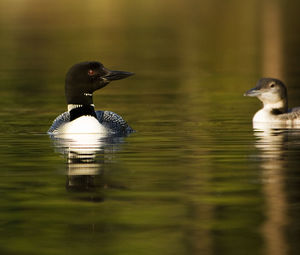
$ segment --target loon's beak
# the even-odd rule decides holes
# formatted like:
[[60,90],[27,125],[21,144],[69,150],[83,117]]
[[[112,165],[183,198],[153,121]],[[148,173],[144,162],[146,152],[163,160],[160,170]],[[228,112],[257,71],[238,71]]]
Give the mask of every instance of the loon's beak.
[[255,97],[261,95],[262,92],[257,88],[253,88],[244,93],[244,97],[245,96]]
[[109,81],[118,80],[126,78],[135,74],[131,72],[121,71],[115,71],[107,70],[108,72],[108,74],[103,77],[105,79]]

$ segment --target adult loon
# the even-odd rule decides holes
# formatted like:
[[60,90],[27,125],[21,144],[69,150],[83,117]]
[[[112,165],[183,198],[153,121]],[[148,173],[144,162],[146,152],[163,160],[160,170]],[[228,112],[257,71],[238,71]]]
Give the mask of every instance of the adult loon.
[[256,113],[253,118],[253,123],[274,123],[294,125],[295,124],[300,124],[300,107],[288,109],[288,104],[287,91],[286,87],[283,82],[277,79],[271,78],[262,78],[257,82],[256,86],[245,93],[244,96],[256,97],[263,102],[263,108]]
[[83,62],[73,65],[66,74],[65,85],[65,94],[68,107],[68,111],[63,113],[56,118],[48,131],[49,134],[68,134],[77,133],[81,134],[94,133],[101,133],[126,134],[134,131],[126,122],[124,119],[115,113],[108,111],[95,111],[93,101],[93,92],[108,85],[112,81],[122,79],[134,74],[130,72],[120,71],[113,71],[106,69],[100,62],[92,61],[90,62]]

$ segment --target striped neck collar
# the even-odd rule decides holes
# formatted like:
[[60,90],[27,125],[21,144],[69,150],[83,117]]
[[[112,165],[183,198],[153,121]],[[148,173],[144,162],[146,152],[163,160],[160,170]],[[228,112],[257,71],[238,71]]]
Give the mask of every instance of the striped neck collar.
[[70,114],[70,121],[74,120],[82,116],[91,116],[97,118],[95,111],[94,106],[93,104],[87,105],[81,105],[69,104],[68,106],[68,110]]
[[[74,109],[77,108],[82,107],[87,105],[79,104],[68,104],[68,110],[69,112]],[[88,105],[94,107],[96,106],[93,104]]]

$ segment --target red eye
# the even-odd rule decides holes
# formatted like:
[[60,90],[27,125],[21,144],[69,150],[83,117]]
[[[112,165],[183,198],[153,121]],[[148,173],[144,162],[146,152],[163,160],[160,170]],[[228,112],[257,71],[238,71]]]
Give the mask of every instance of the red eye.
[[88,74],[89,76],[93,76],[95,74],[94,70],[90,69],[89,71],[88,69]]

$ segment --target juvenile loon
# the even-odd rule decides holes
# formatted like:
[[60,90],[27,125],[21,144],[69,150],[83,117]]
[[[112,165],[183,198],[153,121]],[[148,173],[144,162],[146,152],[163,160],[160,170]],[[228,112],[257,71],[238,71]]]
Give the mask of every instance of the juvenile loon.
[[263,108],[256,113],[253,118],[253,122],[256,123],[260,122],[263,123],[270,123],[293,124],[300,124],[300,107],[288,109],[288,104],[287,91],[286,87],[283,82],[277,79],[271,78],[262,78],[257,82],[256,86],[245,93],[244,96],[256,97],[263,102]]
[[92,133],[103,133],[126,134],[134,131],[126,122],[122,117],[113,112],[107,111],[95,111],[93,101],[93,92],[108,85],[111,81],[125,78],[134,74],[130,72],[120,71],[111,71],[104,67],[100,62],[93,61],[91,62],[83,62],[73,65],[66,74],[65,85],[65,94],[68,107],[68,111],[63,113],[56,118],[48,131],[49,134]]

